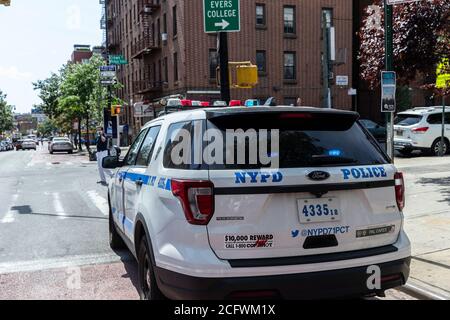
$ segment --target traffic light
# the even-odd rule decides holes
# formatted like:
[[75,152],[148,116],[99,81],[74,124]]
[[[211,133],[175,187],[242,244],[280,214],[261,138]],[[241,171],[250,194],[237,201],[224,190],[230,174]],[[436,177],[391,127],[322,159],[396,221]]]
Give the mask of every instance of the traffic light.
[[9,6],[10,6],[10,0],[0,0],[0,5]]
[[111,107],[111,116],[118,116],[120,115],[122,110],[122,106],[118,105],[115,105]]

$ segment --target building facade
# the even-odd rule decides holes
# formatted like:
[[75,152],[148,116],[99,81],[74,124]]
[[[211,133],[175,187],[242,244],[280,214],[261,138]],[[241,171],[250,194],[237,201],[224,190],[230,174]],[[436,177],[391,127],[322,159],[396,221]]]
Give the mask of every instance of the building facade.
[[[243,0],[241,4],[241,33],[229,33],[229,61],[250,61],[259,67],[259,84],[253,89],[233,89],[231,93],[232,99],[266,99],[274,96],[279,104],[295,104],[298,98],[302,98],[302,105],[325,107],[326,98],[330,95],[333,108],[352,109],[352,98],[347,94],[352,85],[353,71],[353,37],[354,33],[353,14],[353,1],[344,0]],[[217,54],[217,34],[204,34],[203,19],[203,0],[108,0],[106,4],[107,12],[107,41],[109,54],[123,54],[129,63],[118,70],[118,79],[123,85],[118,94],[128,105],[122,121],[128,123],[138,131],[145,120],[135,116],[135,107],[150,104],[170,95],[182,95],[188,99],[212,102],[221,98],[216,80]],[[331,41],[324,41],[325,37],[331,37],[331,26],[334,30],[335,46],[330,48]],[[349,83],[338,87],[335,82],[338,75]]]

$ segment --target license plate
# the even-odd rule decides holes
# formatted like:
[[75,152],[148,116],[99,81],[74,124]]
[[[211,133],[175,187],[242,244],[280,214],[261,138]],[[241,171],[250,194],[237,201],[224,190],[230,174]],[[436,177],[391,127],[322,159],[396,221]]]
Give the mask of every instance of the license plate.
[[396,135],[399,136],[403,136],[403,131],[401,130],[396,130]]
[[339,200],[336,198],[323,198],[319,199],[298,199],[298,206],[300,221],[300,223],[305,224],[312,223],[329,222],[340,221],[341,217],[340,204]]

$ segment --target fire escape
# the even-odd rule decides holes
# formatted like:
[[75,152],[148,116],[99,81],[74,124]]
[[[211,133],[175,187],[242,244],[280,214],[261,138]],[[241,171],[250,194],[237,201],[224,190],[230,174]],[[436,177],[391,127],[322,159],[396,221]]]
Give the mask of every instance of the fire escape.
[[134,59],[141,59],[144,65],[143,72],[143,79],[134,82],[133,87],[135,93],[142,94],[161,91],[162,89],[162,82],[154,80],[156,79],[154,71],[144,58],[161,49],[161,40],[157,30],[155,24],[151,24],[152,16],[158,12],[161,8],[160,0],[138,0],[138,6],[139,12],[141,19],[141,32],[142,36],[138,38],[132,47],[131,56]]

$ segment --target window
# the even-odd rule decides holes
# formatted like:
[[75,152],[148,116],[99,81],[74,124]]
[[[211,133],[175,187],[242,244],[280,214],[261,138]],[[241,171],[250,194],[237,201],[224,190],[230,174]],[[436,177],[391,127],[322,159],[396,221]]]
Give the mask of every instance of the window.
[[[431,124],[442,125],[442,113],[437,113],[439,114],[434,114],[429,116],[427,120],[428,123]],[[445,118],[445,122],[446,124],[450,124],[450,113],[446,113]]]
[[136,164],[138,166],[148,166],[154,149],[155,143],[159,134],[161,128],[160,126],[156,126],[149,129],[148,133],[143,143],[139,153],[137,157]]
[[164,59],[164,81],[167,82],[169,81],[168,76],[169,78],[168,71],[168,60],[166,56]]
[[284,55],[284,79],[287,80],[296,80],[296,53],[294,52],[285,52]]
[[126,166],[134,166],[136,162],[137,156],[141,145],[148,131],[149,130],[143,130],[139,135],[133,144],[130,148],[124,162]]
[[[196,137],[198,137],[201,141],[203,136],[205,127],[203,120],[197,120],[171,124],[168,130],[165,146],[163,164],[164,167],[169,169],[190,170],[200,170],[203,166],[202,148],[195,148]],[[180,148],[179,144],[183,142],[184,133],[188,133],[191,138],[190,142],[191,150],[184,150]],[[202,132],[199,136],[196,132]],[[204,142],[200,142],[201,146]],[[195,161],[196,157],[198,161]]]
[[216,49],[210,49],[209,52],[209,75],[210,79],[216,79],[217,69],[219,61],[219,57]]
[[256,7],[256,25],[259,26],[264,26],[266,25],[265,6],[264,4],[257,4]]
[[259,73],[266,73],[266,51],[262,50],[256,52],[256,61]]
[[[260,113],[241,116],[234,114],[224,117],[208,120],[207,128],[220,130],[225,140],[227,129],[233,130],[240,129],[244,130],[253,129],[257,132],[261,129],[272,130],[279,130],[279,147],[278,151],[280,168],[294,168],[332,166],[348,166],[379,165],[386,164],[387,160],[382,153],[377,143],[372,137],[368,137],[356,121],[356,117],[347,115],[323,114],[311,114],[311,117],[288,117],[289,113],[283,112],[277,112],[268,114]],[[209,166],[209,170],[258,170],[266,166],[262,164],[251,164],[249,160],[250,140],[242,141],[234,139],[235,157],[234,164],[229,164],[226,160],[226,150],[224,150],[223,164],[214,164]],[[244,149],[246,153],[246,164],[240,164],[236,161],[237,155],[236,150]],[[271,153],[269,141],[267,151]]]
[[163,32],[166,33],[167,33],[167,16],[165,13],[163,16]]
[[175,82],[179,80],[178,77],[178,57],[177,53],[174,53],[173,57],[174,61],[174,80]]
[[173,22],[173,36],[175,37],[177,34],[177,9],[175,5],[172,10]]
[[295,7],[293,6],[285,6],[284,9],[284,33],[287,34],[296,34],[296,30],[295,13]]
[[395,125],[404,126],[411,126],[419,123],[422,119],[422,115],[416,115],[404,114],[400,114],[395,118],[394,123]]

